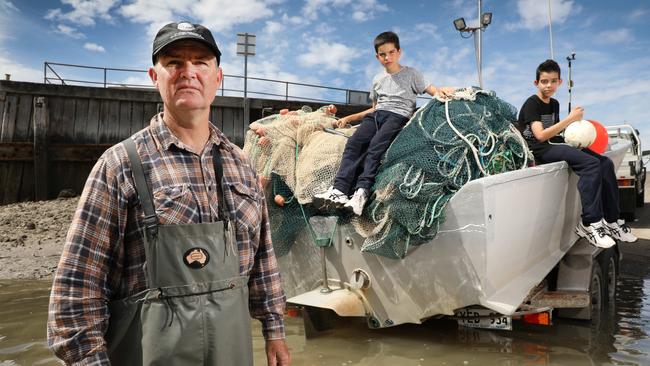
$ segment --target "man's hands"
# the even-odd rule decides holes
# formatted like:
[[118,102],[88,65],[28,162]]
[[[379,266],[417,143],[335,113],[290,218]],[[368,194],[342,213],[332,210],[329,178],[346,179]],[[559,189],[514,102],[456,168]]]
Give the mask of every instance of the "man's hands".
[[288,348],[284,339],[280,339],[276,340],[266,340],[266,353],[268,362],[268,366],[289,366],[291,363],[291,359]]

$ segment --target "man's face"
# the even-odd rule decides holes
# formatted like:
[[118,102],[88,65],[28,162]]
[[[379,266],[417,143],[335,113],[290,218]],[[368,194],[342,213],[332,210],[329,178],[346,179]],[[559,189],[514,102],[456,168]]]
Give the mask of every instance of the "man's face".
[[164,48],[160,53],[154,67],[149,70],[149,74],[154,84],[159,91],[166,107],[173,111],[186,111],[200,109],[208,109],[215,97],[222,79],[222,70],[216,63],[216,57],[208,48],[199,42],[193,41],[178,41]]
[[401,49],[397,49],[393,43],[386,43],[378,47],[376,56],[379,61],[385,68],[389,69],[398,63],[401,56]]
[[536,86],[540,92],[544,97],[548,98],[554,95],[560,85],[562,81],[559,77],[558,73],[554,71],[550,72],[540,72],[539,80],[534,81]]

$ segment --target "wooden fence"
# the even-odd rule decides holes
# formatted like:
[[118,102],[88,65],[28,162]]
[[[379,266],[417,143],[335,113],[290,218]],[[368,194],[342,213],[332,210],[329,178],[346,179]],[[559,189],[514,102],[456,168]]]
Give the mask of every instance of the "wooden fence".
[[[6,81],[0,81],[0,190],[0,205],[22,201],[51,199],[57,197],[60,191],[67,189],[80,193],[91,168],[102,153],[110,146],[121,141],[149,124],[151,117],[163,108],[158,92],[150,89],[101,88]],[[243,98],[218,96],[212,104],[210,118],[234,143],[242,147],[248,123],[244,123]],[[284,108],[297,109],[306,104],[317,109],[321,104],[260,99],[249,99],[250,119],[255,120]],[[359,111],[368,106],[338,106],[338,115],[342,116]]]

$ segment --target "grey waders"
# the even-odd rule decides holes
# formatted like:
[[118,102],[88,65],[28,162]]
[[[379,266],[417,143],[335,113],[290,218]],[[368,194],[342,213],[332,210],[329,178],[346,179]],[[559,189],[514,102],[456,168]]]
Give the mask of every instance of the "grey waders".
[[135,144],[131,138],[124,142],[131,164],[137,192],[144,209],[145,219],[144,237],[146,261],[145,267],[148,289],[132,296],[109,302],[110,317],[109,328],[106,336],[111,364],[118,366],[157,365],[200,365],[239,366],[252,365],[252,345],[248,299],[248,277],[239,275],[239,258],[235,236],[235,226],[227,214],[221,160],[217,146],[213,146],[215,174],[220,195],[219,209],[221,221],[197,224],[177,225],[158,225],[152,198]]

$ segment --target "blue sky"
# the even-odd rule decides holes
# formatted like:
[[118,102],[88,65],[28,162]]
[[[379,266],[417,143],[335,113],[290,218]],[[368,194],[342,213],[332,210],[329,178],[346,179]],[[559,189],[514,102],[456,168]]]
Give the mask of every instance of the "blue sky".
[[[417,67],[434,85],[459,86],[478,85],[473,40],[461,38],[452,25],[452,19],[463,16],[471,26],[477,19],[476,0],[413,1],[351,0],[52,0],[0,0],[0,74],[12,73],[12,79],[42,82],[44,61],[119,68],[147,69],[150,65],[151,41],[157,29],[166,22],[184,19],[201,23],[211,28],[223,52],[222,65],[225,74],[243,75],[243,58],[235,54],[235,33],[247,32],[257,34],[257,55],[249,59],[250,76],[361,90],[367,90],[373,75],[382,69],[374,57],[372,42],[375,35],[386,30],[394,30],[400,35],[403,51],[402,64]],[[646,150],[650,148],[650,120],[646,108],[650,86],[650,1],[551,0],[554,57],[562,65],[565,83],[557,94],[564,115],[568,103],[566,55],[576,52],[572,75],[574,84],[572,104],[585,106],[585,117],[608,125],[627,122],[640,129]],[[535,66],[551,56],[548,23],[548,2],[544,0],[483,0],[483,10],[494,13],[492,23],[483,34],[483,75],[485,87],[517,107],[535,90],[533,84]],[[115,74],[110,77],[119,82],[146,83],[145,74]],[[100,75],[59,68],[69,78],[99,79]],[[249,85],[254,91],[283,92],[283,86]]]

